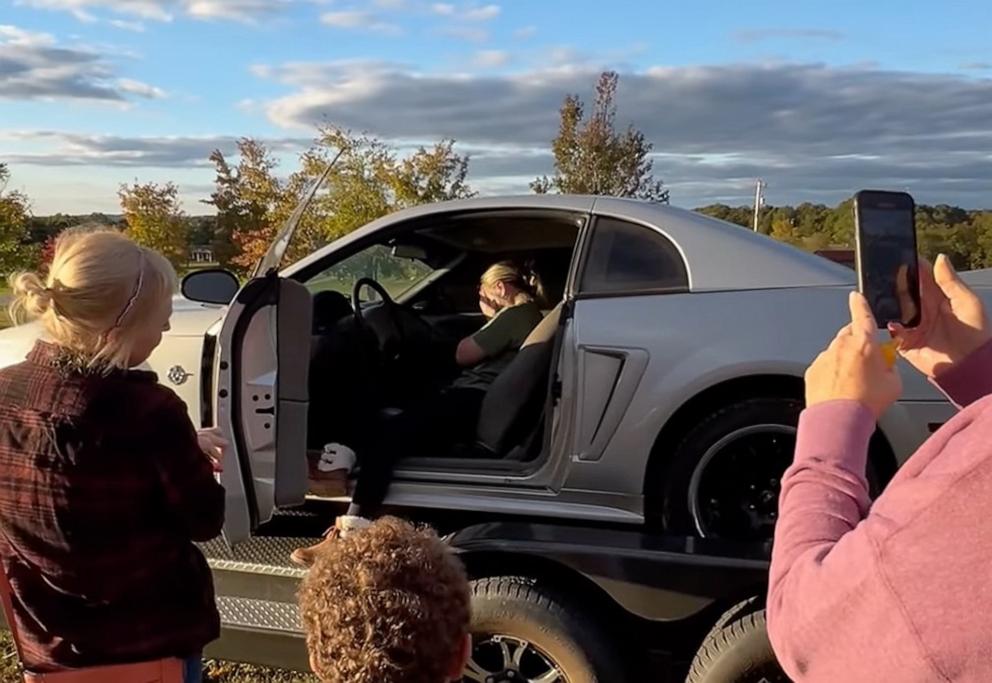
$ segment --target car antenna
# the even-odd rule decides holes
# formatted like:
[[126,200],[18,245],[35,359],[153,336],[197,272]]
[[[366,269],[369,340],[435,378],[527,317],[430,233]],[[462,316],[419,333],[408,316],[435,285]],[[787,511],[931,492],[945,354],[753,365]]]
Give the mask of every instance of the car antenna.
[[264,274],[268,274],[277,270],[302,217],[319,188],[344,152],[342,148],[337,153],[322,172],[305,190],[299,202],[278,233],[269,249],[256,266],[252,274],[252,279]]

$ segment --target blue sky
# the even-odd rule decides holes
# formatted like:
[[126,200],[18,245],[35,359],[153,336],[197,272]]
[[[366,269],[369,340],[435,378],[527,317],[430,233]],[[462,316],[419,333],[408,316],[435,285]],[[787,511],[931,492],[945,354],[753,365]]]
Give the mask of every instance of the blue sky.
[[415,0],[0,0],[0,158],[12,170],[11,188],[27,191],[37,213],[115,211],[117,185],[132,180],[177,182],[188,211],[199,214],[213,177],[206,155],[215,147],[230,151],[237,136],[261,137],[278,150],[286,174],[322,120],[369,131],[405,149],[448,135],[471,157],[470,180],[482,193],[526,192],[528,180],[552,168],[547,144],[555,132],[558,103],[570,91],[589,97],[598,71],[609,67],[621,73],[619,122],[637,124],[655,144],[655,168],[678,205],[747,202],[756,176],[766,178],[768,203],[835,202],[864,186],[910,189],[920,201],[992,207],[992,4],[986,0],[947,2],[699,2]]

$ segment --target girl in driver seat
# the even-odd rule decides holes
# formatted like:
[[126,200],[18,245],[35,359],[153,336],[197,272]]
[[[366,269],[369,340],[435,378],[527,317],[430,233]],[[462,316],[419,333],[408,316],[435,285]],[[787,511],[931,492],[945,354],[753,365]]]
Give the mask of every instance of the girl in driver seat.
[[540,304],[545,300],[543,286],[535,271],[504,260],[490,266],[482,276],[479,288],[479,306],[488,322],[476,333],[460,341],[455,352],[455,361],[463,370],[453,383],[434,396],[426,398],[394,419],[375,441],[368,455],[361,459],[361,467],[350,506],[344,516],[339,517],[320,543],[294,551],[290,559],[302,566],[310,566],[323,547],[338,537],[368,525],[371,518],[377,515],[388,489],[395,464],[400,456],[421,455],[432,451],[444,453],[452,444],[472,441],[484,397],[489,386],[512,359],[526,338],[542,319]]

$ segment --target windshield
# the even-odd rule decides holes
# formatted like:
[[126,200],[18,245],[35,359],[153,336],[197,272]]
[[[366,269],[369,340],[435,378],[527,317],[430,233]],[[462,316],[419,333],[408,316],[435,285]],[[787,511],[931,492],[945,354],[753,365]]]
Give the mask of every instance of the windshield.
[[[394,300],[402,299],[403,295],[429,277],[435,270],[421,261],[394,255],[391,248],[383,245],[375,245],[337,263],[308,280],[305,284],[312,294],[321,291],[337,291],[351,297],[355,281],[364,277],[376,280]],[[361,293],[362,301],[375,301],[378,297],[371,288],[365,287]]]

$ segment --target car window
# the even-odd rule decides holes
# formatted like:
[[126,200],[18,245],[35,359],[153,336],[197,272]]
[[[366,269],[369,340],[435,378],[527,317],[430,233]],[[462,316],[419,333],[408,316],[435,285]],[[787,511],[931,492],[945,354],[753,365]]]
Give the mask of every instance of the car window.
[[[396,298],[428,277],[435,269],[420,261],[405,257],[395,256],[389,247],[382,245],[374,245],[339,262],[309,279],[305,284],[311,293],[330,290],[337,291],[350,296],[356,281],[361,278],[371,278],[380,283],[392,298]],[[373,300],[377,297],[371,288],[365,287],[362,292],[363,300]]]
[[600,218],[595,225],[585,264],[580,281],[579,292],[587,294],[650,291],[685,290],[688,286],[687,272],[681,255],[671,241],[656,231],[646,227],[611,218]]

